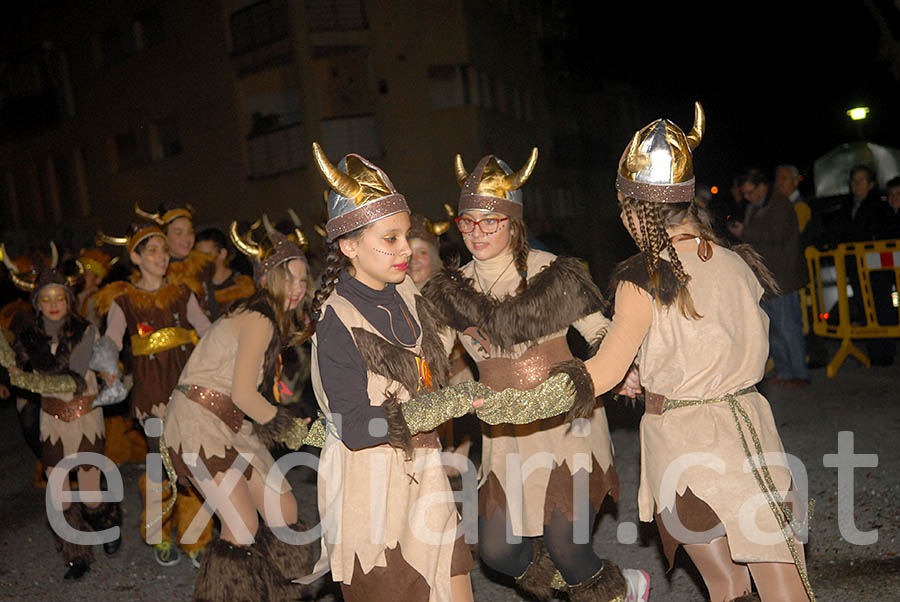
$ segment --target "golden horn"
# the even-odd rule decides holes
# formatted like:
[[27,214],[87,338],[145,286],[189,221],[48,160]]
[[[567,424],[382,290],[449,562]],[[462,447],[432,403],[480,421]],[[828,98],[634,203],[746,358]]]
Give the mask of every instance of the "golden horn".
[[84,266],[80,260],[76,258],[75,262],[78,269],[78,272],[75,274],[67,277],[67,284],[70,288],[74,288],[78,282],[79,278],[83,276],[84,272]]
[[115,257],[114,257],[110,260],[109,267],[111,267],[117,264],[119,260],[119,257],[117,256]]
[[50,243],[51,251],[51,255],[50,268],[56,268],[58,264],[59,257],[57,248],[54,242],[51,239]]
[[7,268],[11,274],[19,274],[19,269],[10,259],[5,247],[5,243],[0,243],[0,255],[2,255],[2,259],[3,263]]
[[102,231],[98,231],[96,235],[95,240],[99,246],[101,244],[106,244],[116,246],[127,246],[128,242],[128,237],[115,237],[104,234]]
[[704,134],[705,128],[705,115],[702,107],[699,102],[695,102],[694,106],[695,110],[694,123],[692,129],[686,136],[691,152],[698,147]]
[[34,290],[36,284],[22,278],[16,273],[11,272],[10,276],[15,286],[21,290],[30,292]]
[[339,194],[349,199],[356,200],[361,193],[361,187],[359,183],[351,177],[337,169],[334,165],[329,162],[322,148],[317,142],[313,142],[313,154],[320,172],[333,190]]
[[326,205],[327,207],[329,195],[329,190],[325,189],[327,190],[323,190],[323,194],[324,202]]
[[535,167],[538,156],[538,148],[534,147],[525,165],[517,172],[507,175],[503,179],[503,185],[506,190],[515,190],[521,187],[528,179],[531,175]]
[[320,236],[325,239],[328,237],[327,232],[324,226],[319,224],[316,224],[313,228],[316,233]]
[[134,205],[135,214],[140,217],[147,219],[157,224],[162,226],[164,224],[159,214],[157,213],[152,214],[145,211],[140,208],[136,201]]
[[443,206],[446,213],[448,217],[452,219],[456,217],[456,212],[454,208],[449,204],[445,203]]
[[229,230],[229,235],[236,248],[249,257],[259,258],[261,254],[260,248],[256,245],[242,239],[237,230],[238,226],[236,221],[232,221]]
[[297,213],[292,208],[288,208],[287,211],[291,220],[295,226],[295,233],[297,240],[297,244],[303,252],[307,252],[309,245],[308,239],[302,231],[302,223]]
[[464,166],[462,158],[460,154],[457,154],[455,157],[454,164],[455,172],[458,184],[461,189],[465,182],[469,175]]
[[426,219],[426,229],[434,235],[438,237],[442,235],[450,228],[451,222],[447,221],[443,221],[434,223]]
[[267,233],[272,233],[275,229],[265,212],[262,216],[262,222],[264,226]]

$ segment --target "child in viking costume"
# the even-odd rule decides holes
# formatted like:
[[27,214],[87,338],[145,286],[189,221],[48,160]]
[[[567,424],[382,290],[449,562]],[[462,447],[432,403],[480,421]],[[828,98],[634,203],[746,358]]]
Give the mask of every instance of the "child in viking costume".
[[226,235],[220,230],[216,228],[209,228],[197,234],[195,246],[196,250],[213,258],[215,270],[211,279],[211,284],[215,301],[216,313],[211,312],[210,318],[214,321],[219,317],[226,314],[239,302],[250,297],[255,291],[253,279],[247,275],[234,271],[229,265],[231,255]]
[[194,208],[189,204],[179,204],[161,203],[156,213],[150,213],[142,210],[136,203],[134,208],[137,216],[155,223],[160,226],[167,237],[170,257],[169,267],[166,276],[168,282],[175,285],[186,284],[193,292],[207,316],[214,319],[220,315],[212,284],[212,279],[215,272],[215,263],[210,256],[195,249],[195,233],[193,223]]
[[[214,323],[207,335],[202,338],[183,370],[166,410],[164,442],[178,480],[193,485],[214,504],[221,521],[221,537],[209,543],[198,574],[193,600],[200,602],[269,601],[294,600],[306,592],[290,580],[309,574],[314,556],[308,546],[291,546],[276,535],[274,529],[306,530],[298,521],[296,500],[286,479],[267,479],[275,461],[267,448],[290,437],[291,432],[299,428],[292,405],[278,405],[278,375],[280,353],[285,346],[293,343],[306,322],[302,301],[307,288],[307,262],[299,247],[278,231],[271,232],[259,246],[241,239],[233,222],[231,232],[235,245],[253,258],[256,293]],[[275,515],[262,501],[273,494],[278,502]],[[217,487],[225,480],[236,483],[229,491],[220,491]],[[262,514],[264,524],[260,525],[257,514]]]
[[[209,327],[209,321],[187,283],[173,284],[166,277],[169,259],[166,236],[158,226],[149,224],[133,225],[128,236],[120,239],[99,234],[104,242],[126,246],[130,260],[140,270],[136,282],[114,282],[103,288],[97,295],[98,312],[107,318],[105,334],[121,352],[126,334],[130,337],[133,378],[134,382],[131,394],[132,415],[143,425],[149,417],[164,418],[166,404],[182,370],[198,339]],[[171,529],[173,519],[178,533],[179,544],[198,568],[201,551],[211,538],[212,525],[210,519],[196,542],[190,543],[182,539],[195,515],[201,511],[202,501],[189,487],[178,498],[178,503],[161,518],[147,516],[146,508],[159,508],[159,497],[172,494],[164,483],[148,482],[145,473],[139,482],[145,504],[140,530],[146,542],[160,538],[154,545],[157,563],[169,567],[180,561],[178,549],[171,544]],[[148,449],[153,453],[159,452],[158,434],[147,433]]]
[[[701,106],[696,102],[694,127],[687,135],[670,121],[658,119],[637,132],[620,159],[616,182],[623,223],[641,251],[621,264],[614,274],[615,314],[607,335],[594,358],[586,362],[597,392],[607,391],[622,379],[635,357],[640,365],[640,384],[646,395],[646,411],[641,423],[641,471],[639,507],[641,521],[656,520],[669,564],[680,544],[698,568],[714,602],[759,599],[749,594],[751,574],[762,602],[813,600],[804,564],[803,548],[795,536],[791,505],[784,502],[793,482],[768,402],[754,387],[764,375],[768,346],[768,319],[758,303],[766,290],[774,291],[775,283],[755,252],[746,245],[729,246],[715,236],[694,200],[694,179],[691,151],[700,144],[705,125]],[[701,462],[679,464],[676,459],[707,457]],[[793,503],[797,516],[805,510]]]
[[[447,267],[429,282],[424,293],[438,311],[448,354],[457,336],[476,363],[480,381],[496,391],[509,387],[525,391],[547,380],[552,365],[566,363],[573,374],[586,379],[580,360],[574,360],[565,339],[571,324],[592,344],[602,338],[610,321],[603,315],[607,303],[579,261],[528,248],[524,224],[521,187],[530,176],[538,159],[534,148],[526,165],[517,173],[492,154],[483,158],[470,175],[456,155],[457,180],[462,188],[456,222],[474,259],[462,268]],[[628,571],[625,576],[615,563],[598,558],[588,537],[605,496],[617,499],[619,488],[605,411],[599,402],[585,409],[579,425],[567,424],[563,416],[516,427],[484,425],[478,501],[479,555],[489,567],[516,578],[517,586],[542,601],[553,597],[553,589],[567,591],[571,601],[644,599],[649,588],[646,572]]]
[[[9,376],[4,374],[3,383],[0,387],[0,399],[10,396],[15,398],[18,419],[23,436],[36,458],[33,480],[35,488],[44,488],[46,484],[46,474],[41,460],[40,423],[41,409],[40,396],[30,391],[8,384]],[[4,243],[0,243],[0,254],[2,261],[8,272],[11,280],[16,281],[33,282],[40,270],[49,267],[56,268],[58,261],[58,254],[55,244],[52,240],[50,246],[51,254],[50,258],[39,252],[13,258],[8,253]],[[0,328],[12,334],[18,329],[32,323],[35,319],[35,309],[28,296],[16,298],[0,309]]]
[[415,602],[472,601],[469,573],[473,565],[470,551],[456,531],[458,518],[449,483],[440,460],[440,443],[432,430],[411,436],[401,410],[419,392],[430,391],[446,382],[447,362],[425,301],[406,274],[410,252],[407,236],[410,226],[408,204],[383,171],[359,155],[349,154],[335,168],[315,142],[312,148],[320,171],[329,184],[326,269],[312,304],[313,385],[320,407],[330,426],[321,457],[318,478],[319,511],[323,521],[322,554],[316,573],[331,570],[333,580],[340,583],[345,601],[375,602],[400,599]]
[[[76,313],[73,286],[77,277],[67,277],[54,267],[41,270],[33,282],[14,275],[14,282],[23,289],[32,291],[32,302],[37,312],[35,318],[16,330],[13,344],[18,367],[51,379],[67,374],[75,383],[74,391],[59,389],[53,392],[45,390],[41,397],[40,429],[41,459],[49,476],[63,458],[79,452],[104,453],[104,426],[102,409],[95,404],[99,390],[97,376],[91,368],[98,334],[97,328]],[[77,531],[103,530],[121,525],[121,512],[119,503],[103,502],[68,502],[53,499],[55,507],[62,509],[66,522]],[[93,559],[91,548],[62,537],[59,541],[67,568],[64,579],[78,579],[88,571]],[[100,471],[96,466],[84,465],[76,468],[80,493],[100,491]],[[104,544],[106,554],[113,554],[122,542],[120,538]],[[69,475],[62,479],[63,492],[69,490]],[[51,490],[47,493],[53,498],[55,491]]]

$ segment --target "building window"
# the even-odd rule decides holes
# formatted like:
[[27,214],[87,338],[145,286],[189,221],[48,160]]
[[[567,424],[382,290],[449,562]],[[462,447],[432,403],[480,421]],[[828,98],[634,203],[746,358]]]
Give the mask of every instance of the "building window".
[[478,75],[472,65],[438,65],[429,67],[428,73],[431,104],[432,108],[439,109],[451,108],[466,105],[479,105],[481,100]]
[[301,123],[285,126],[252,136],[248,139],[250,171],[250,178],[261,178],[270,177],[285,172],[297,169],[306,165],[308,149],[306,145],[305,135]]
[[330,31],[364,30],[368,28],[363,3],[359,0],[306,0],[305,4],[310,32]]
[[175,156],[181,153],[182,147],[176,123],[174,117],[169,117],[164,119],[151,123],[149,129],[149,140],[150,154],[153,161],[158,161],[167,158]]
[[341,157],[353,151],[367,158],[373,159],[383,156],[383,151],[375,115],[362,115],[364,116],[342,117],[321,120],[322,140],[322,145],[328,156]]
[[262,47],[287,37],[289,32],[289,22],[287,4],[286,0],[263,0],[232,13],[231,18],[231,27],[233,50],[233,55],[239,55]]

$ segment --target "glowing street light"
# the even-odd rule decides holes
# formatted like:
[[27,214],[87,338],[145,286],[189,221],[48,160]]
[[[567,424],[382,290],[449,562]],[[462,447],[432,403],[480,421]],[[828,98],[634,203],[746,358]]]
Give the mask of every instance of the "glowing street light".
[[866,119],[870,111],[869,107],[855,107],[846,111],[846,114],[854,121],[858,121]]

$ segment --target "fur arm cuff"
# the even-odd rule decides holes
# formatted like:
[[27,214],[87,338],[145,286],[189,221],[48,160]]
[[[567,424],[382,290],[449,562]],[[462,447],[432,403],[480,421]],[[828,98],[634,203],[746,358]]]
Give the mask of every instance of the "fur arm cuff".
[[298,415],[299,408],[297,404],[288,404],[279,406],[274,417],[266,423],[254,423],[254,433],[266,447],[272,447],[278,444],[284,444],[292,449],[298,449],[302,443],[303,438],[307,433],[307,427],[302,417]]
[[595,392],[593,382],[583,361],[576,359],[572,359],[554,366],[550,372],[551,376],[559,374],[564,374],[568,376],[571,382],[574,393],[572,406],[567,415],[567,421],[571,422],[578,418],[589,418],[593,412],[595,405]]

